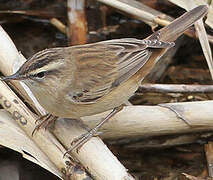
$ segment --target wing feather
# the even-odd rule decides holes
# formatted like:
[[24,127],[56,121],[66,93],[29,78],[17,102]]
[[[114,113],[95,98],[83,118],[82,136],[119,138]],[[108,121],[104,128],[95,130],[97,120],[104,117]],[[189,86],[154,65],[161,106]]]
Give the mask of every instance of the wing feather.
[[[161,48],[170,47],[174,44],[167,42],[161,42],[156,39],[150,40],[139,40],[131,38],[124,38],[126,39],[121,39],[105,41],[97,43],[90,44],[77,46],[73,47],[73,52],[72,56],[75,57],[75,61],[76,69],[73,73],[74,77],[71,83],[71,89],[69,93],[69,98],[76,103],[93,103],[97,100],[102,97],[114,88],[127,80],[132,76],[146,63],[149,58],[151,54],[149,47],[154,48]],[[76,79],[80,79],[80,81],[76,81]]]

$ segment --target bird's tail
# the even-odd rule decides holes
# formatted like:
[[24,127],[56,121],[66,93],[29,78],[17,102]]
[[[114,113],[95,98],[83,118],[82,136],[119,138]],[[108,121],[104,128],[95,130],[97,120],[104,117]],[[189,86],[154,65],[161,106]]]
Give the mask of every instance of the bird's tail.
[[[189,27],[199,19],[206,15],[208,8],[206,5],[201,5],[197,7],[188,12],[187,12],[178,18],[173,21],[167,26],[152,34],[148,39],[152,39],[159,34],[161,34],[160,35],[159,40],[164,41],[170,41],[170,42],[175,40]],[[159,32],[160,30],[160,33]]]

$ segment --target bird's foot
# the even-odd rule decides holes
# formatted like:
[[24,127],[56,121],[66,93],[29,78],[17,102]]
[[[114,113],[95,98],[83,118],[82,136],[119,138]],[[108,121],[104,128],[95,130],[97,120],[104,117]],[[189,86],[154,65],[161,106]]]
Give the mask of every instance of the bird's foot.
[[32,136],[40,129],[44,128],[45,130],[53,123],[54,123],[57,118],[57,116],[53,116],[52,114],[47,114],[45,115],[44,115],[40,117],[36,120],[35,124],[37,124],[32,133]]
[[123,105],[123,104],[118,107],[114,108],[113,111],[100,122],[92,129],[87,132],[76,138],[71,142],[71,148],[69,148],[65,154],[64,155],[64,156],[68,153],[74,150],[75,148],[77,153],[78,153],[80,148],[89,140],[94,136],[97,136],[101,134],[102,133],[97,131],[111,118],[116,114],[122,110],[125,105]]
[[97,132],[98,130],[98,128],[94,127],[96,128],[94,128],[83,134],[73,139],[72,143],[71,141],[71,146],[64,155],[64,156],[68,153],[73,151],[75,148],[77,153],[78,153],[81,147],[93,137],[100,135],[103,132]]

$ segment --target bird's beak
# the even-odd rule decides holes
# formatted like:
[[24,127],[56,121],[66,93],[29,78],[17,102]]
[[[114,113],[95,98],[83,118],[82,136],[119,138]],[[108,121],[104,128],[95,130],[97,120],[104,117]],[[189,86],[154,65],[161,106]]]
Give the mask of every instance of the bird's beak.
[[8,76],[4,77],[3,76],[0,80],[4,81],[15,80],[21,80],[26,79],[26,76],[24,76],[20,75],[17,71],[15,74]]

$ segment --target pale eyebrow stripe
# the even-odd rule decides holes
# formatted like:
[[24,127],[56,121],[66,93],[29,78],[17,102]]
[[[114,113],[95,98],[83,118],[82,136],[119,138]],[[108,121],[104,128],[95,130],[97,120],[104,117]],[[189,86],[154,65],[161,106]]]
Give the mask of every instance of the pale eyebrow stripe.
[[50,62],[52,63],[46,64],[46,65],[36,69],[30,71],[30,72],[35,74],[42,71],[49,71],[56,70],[60,68],[60,65],[63,65],[63,63],[59,61],[55,62],[55,61]]

